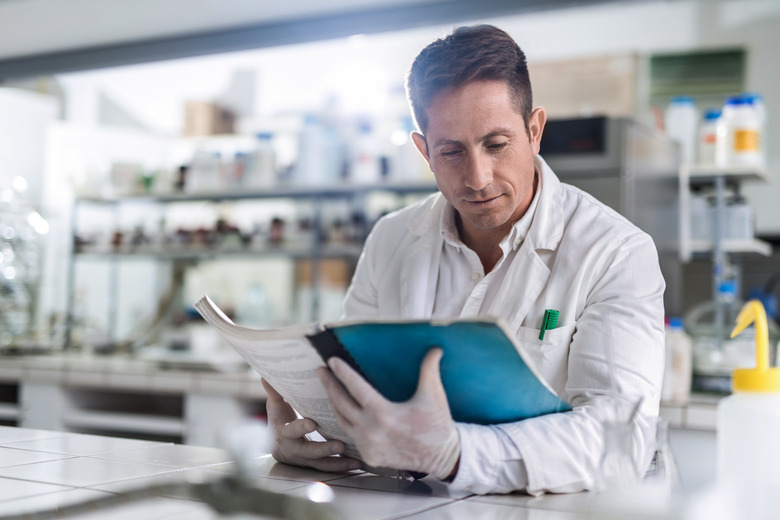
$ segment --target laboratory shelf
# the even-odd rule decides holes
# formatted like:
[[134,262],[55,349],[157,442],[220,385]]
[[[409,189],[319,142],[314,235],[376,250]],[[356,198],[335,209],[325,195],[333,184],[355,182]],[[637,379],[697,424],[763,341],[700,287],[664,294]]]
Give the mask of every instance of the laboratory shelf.
[[179,248],[141,247],[129,249],[124,248],[117,250],[112,248],[84,247],[79,250],[76,255],[83,258],[93,257],[100,258],[111,257],[134,258],[151,258],[166,261],[188,260],[193,261],[232,257],[282,256],[289,258],[301,259],[310,258],[314,255],[323,258],[357,258],[363,249],[358,245],[345,244],[343,245],[330,245],[315,249],[308,245],[289,245],[237,248]]
[[719,167],[707,165],[695,165],[682,168],[682,170],[692,185],[712,184],[717,178],[722,177],[728,182],[756,181],[767,182],[771,182],[771,174],[766,170],[761,168],[751,167]]
[[302,186],[276,186],[261,190],[246,190],[188,193],[178,193],[154,195],[148,195],[142,194],[112,197],[80,197],[77,202],[82,203],[111,205],[128,203],[147,204],[232,201],[262,199],[283,199],[287,198],[298,199],[340,199],[353,196],[361,196],[377,192],[387,192],[395,194],[423,194],[437,191],[436,185],[432,183],[380,183],[376,184],[326,185]]
[[[758,254],[769,257],[772,253],[772,245],[766,242],[757,239],[751,240],[733,240],[725,239],[722,244],[724,253],[751,253]],[[714,242],[710,240],[691,240],[691,249],[693,254],[711,254],[714,250]]]

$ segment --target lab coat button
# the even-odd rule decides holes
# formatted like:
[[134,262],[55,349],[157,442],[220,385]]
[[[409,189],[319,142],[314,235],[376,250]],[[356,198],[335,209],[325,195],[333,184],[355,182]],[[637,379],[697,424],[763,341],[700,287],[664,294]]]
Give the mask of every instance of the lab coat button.
[[473,281],[477,281],[481,278],[481,274],[477,272],[474,272],[472,275],[472,279]]

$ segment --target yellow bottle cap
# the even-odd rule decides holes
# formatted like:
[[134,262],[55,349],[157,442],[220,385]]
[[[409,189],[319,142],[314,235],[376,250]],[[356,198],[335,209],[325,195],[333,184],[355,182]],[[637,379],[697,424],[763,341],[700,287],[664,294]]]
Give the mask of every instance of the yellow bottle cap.
[[755,322],[756,358],[756,368],[744,369],[733,370],[732,381],[732,391],[740,392],[780,393],[780,369],[769,367],[768,330],[766,312],[761,302],[757,300],[751,300],[746,303],[738,314],[735,327],[731,333],[732,339],[751,324]]

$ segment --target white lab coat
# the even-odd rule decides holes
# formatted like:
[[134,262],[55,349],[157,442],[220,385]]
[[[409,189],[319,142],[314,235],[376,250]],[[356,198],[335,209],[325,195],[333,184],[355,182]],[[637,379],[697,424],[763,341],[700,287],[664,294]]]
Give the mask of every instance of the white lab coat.
[[[652,239],[620,215],[577,188],[562,183],[539,156],[535,165],[543,176],[537,209],[526,237],[488,313],[503,318],[538,371],[558,395],[573,405],[573,411],[498,426],[458,425],[462,445],[461,464],[453,486],[480,493],[509,492],[520,487],[531,493],[579,491],[592,485],[602,447],[600,420],[607,411],[602,405],[613,390],[642,402],[635,419],[635,462],[643,471],[650,462],[654,438],[654,419],[658,413],[664,354],[664,323],[663,294],[665,286]],[[344,318],[430,318],[432,313],[443,243],[440,227],[442,213],[448,202],[438,193],[381,219],[369,235],[344,303]],[[558,326],[539,340],[540,325],[546,308],[560,310]],[[517,483],[517,460],[524,461],[527,482]]]

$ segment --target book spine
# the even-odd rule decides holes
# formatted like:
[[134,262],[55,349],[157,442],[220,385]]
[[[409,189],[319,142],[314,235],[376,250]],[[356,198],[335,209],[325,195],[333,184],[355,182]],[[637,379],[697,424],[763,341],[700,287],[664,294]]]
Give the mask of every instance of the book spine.
[[322,331],[315,334],[311,334],[306,336],[308,340],[321,357],[326,364],[330,358],[334,356],[339,358],[344,361],[365,379],[367,379],[365,375],[355,360],[341,343],[338,338],[332,330],[326,328]]

